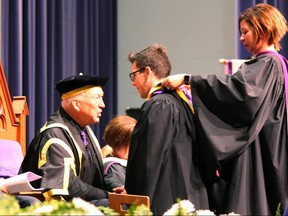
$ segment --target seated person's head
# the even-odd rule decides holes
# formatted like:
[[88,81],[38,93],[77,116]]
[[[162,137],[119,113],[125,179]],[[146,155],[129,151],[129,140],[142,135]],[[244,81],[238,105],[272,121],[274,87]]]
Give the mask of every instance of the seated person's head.
[[128,159],[128,155],[129,151],[130,141],[132,133],[137,121],[133,118],[129,116],[123,115],[119,115],[121,116],[114,117],[107,125],[104,132],[104,137],[103,137],[106,144],[110,145],[112,147],[113,151],[111,155],[120,158],[124,159]]

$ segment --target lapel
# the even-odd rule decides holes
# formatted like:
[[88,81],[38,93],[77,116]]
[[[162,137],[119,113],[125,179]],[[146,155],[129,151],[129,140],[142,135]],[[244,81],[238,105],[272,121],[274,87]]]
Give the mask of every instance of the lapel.
[[88,135],[91,141],[92,141],[91,145],[97,154],[98,158],[101,158],[102,164],[103,162],[103,158],[101,148],[97,138],[96,137],[92,130],[90,126],[86,126],[85,128],[87,133],[87,137]]

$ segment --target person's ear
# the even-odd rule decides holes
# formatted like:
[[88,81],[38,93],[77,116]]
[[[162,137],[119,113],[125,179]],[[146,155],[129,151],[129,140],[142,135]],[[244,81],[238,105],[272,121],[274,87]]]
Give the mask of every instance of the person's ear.
[[72,100],[72,102],[71,102],[74,109],[78,111],[80,111],[80,107],[81,103],[79,100]]
[[147,73],[149,75],[153,74],[152,73],[152,69],[148,66],[146,66],[145,69],[145,73]]

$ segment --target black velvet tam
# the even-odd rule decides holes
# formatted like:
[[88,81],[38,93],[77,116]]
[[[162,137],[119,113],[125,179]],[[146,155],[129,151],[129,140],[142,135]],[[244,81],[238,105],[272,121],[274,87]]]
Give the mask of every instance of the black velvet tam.
[[86,86],[90,85],[99,86],[105,86],[105,85],[109,79],[108,77],[99,77],[95,76],[85,75],[79,74],[81,75],[72,76],[64,79],[56,83],[55,87],[61,95],[76,89]]

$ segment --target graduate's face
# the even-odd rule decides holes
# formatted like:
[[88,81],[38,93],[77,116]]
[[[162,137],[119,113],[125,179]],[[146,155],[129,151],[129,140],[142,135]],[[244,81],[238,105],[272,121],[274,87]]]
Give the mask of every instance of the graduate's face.
[[[139,93],[141,98],[147,98],[147,96],[151,88],[151,87],[148,81],[149,75],[147,74],[149,69],[149,68],[146,67],[145,70],[142,71],[134,74],[134,80],[132,81],[132,85],[136,87]],[[136,66],[136,62],[135,61],[132,65],[132,72],[135,71],[136,71],[140,69]]]
[[249,24],[244,20],[243,19],[240,23],[240,29],[241,33],[240,40],[243,44],[243,45],[252,55],[256,55],[262,51],[263,44],[263,40],[259,39],[261,40],[258,42],[254,40],[256,40],[254,34],[253,35],[253,30]]
[[100,119],[102,111],[105,107],[105,105],[103,99],[104,93],[101,87],[94,87],[85,92],[82,96],[81,101],[79,105],[79,119],[81,119],[83,123],[82,125],[91,125],[100,121]]

